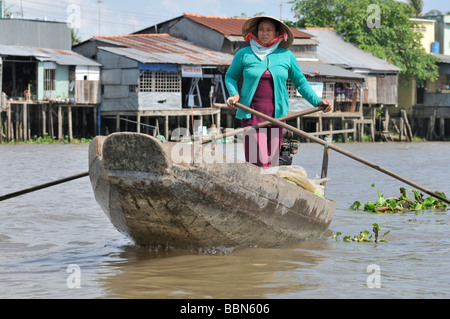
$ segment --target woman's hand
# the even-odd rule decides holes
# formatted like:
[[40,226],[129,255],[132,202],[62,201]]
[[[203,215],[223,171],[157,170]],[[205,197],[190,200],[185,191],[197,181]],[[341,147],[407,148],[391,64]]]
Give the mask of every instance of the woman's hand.
[[332,109],[332,105],[330,101],[328,100],[321,100],[318,105],[319,106],[323,106],[327,107],[322,111],[325,113],[330,112]]
[[231,96],[227,99],[226,103],[228,108],[233,108],[235,107],[235,103],[237,103],[238,102],[240,97],[238,96],[240,95],[233,95],[235,96]]

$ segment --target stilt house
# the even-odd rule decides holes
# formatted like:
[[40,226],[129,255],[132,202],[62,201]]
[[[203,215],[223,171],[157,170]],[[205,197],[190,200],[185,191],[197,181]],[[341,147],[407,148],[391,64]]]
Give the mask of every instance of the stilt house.
[[[32,20],[0,18],[0,90],[1,94],[0,131],[0,139],[6,137],[7,140],[27,140],[36,135],[42,136],[48,133],[51,136],[56,136],[55,129],[57,123],[58,138],[62,140],[65,134],[71,139],[73,130],[86,133],[87,126],[94,128],[97,122],[93,119],[93,125],[88,124],[86,117],[87,112],[93,113],[90,118],[95,118],[97,105],[100,101],[100,64],[81,55],[71,51],[71,32],[66,23]],[[72,126],[72,108],[80,116],[74,119],[75,127]],[[67,133],[63,132],[64,123],[67,123]],[[53,122],[53,116],[58,119]],[[93,129],[90,134],[95,134]]]
[[[226,99],[223,78],[226,68],[232,61],[232,55],[215,51],[195,45],[167,34],[135,34],[116,36],[97,36],[74,47],[73,50],[96,60],[102,65],[102,101],[101,112],[102,118],[107,119],[113,117],[116,121],[115,126],[109,123],[108,128],[109,132],[118,130],[134,122],[137,131],[149,126],[154,127],[159,125],[159,121],[150,126],[148,118],[163,117],[165,124],[165,136],[168,137],[169,129],[169,117],[176,117],[179,125],[180,119],[187,122],[183,123],[188,129],[193,116],[199,116],[201,122],[206,115],[210,121],[220,122],[220,109],[213,107],[214,100],[219,99],[223,103]],[[121,120],[127,122],[121,124]]]

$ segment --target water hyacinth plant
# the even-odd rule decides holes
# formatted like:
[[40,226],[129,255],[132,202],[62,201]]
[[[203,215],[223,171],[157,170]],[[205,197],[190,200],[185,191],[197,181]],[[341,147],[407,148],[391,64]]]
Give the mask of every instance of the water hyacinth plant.
[[[377,243],[381,242],[385,242],[389,241],[384,237],[391,231],[388,231],[382,235],[381,240],[379,236],[379,229],[380,231],[379,225],[375,223],[371,225],[373,226],[374,240],[372,240],[372,236],[369,231],[365,230],[360,232],[360,234],[353,237],[349,235],[344,236],[343,239],[344,242],[360,242],[364,243],[371,242]],[[332,239],[337,240],[338,238],[341,234],[340,232],[335,232],[337,233],[333,234]]]
[[[393,213],[431,209],[440,210],[446,210],[449,206],[448,204],[431,196],[424,198],[424,194],[417,190],[406,189],[402,187],[400,190],[400,197],[391,197],[385,198],[383,194],[378,189],[378,200],[375,202],[369,202],[363,205],[358,201],[356,201],[348,208],[352,210],[362,210],[377,213]],[[414,199],[408,197],[407,190],[412,192],[414,196]],[[446,198],[445,194],[441,192],[435,192],[445,198]],[[375,188],[375,183],[370,186]]]

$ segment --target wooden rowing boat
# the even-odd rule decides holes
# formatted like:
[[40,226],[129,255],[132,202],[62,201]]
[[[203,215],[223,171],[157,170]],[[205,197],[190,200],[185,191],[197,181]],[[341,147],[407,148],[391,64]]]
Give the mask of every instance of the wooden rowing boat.
[[278,247],[288,245],[323,234],[332,220],[336,203],[316,195],[273,174],[265,174],[256,166],[212,151],[198,143],[186,144],[168,142],[162,143],[157,139],[144,134],[126,132],[96,137],[89,146],[89,174],[96,200],[117,229],[131,237],[136,244],[159,248],[180,248],[184,249],[230,247]]

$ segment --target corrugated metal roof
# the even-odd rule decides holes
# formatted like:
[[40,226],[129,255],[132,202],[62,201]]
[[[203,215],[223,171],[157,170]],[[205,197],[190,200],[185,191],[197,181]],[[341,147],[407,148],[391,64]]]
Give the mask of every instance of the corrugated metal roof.
[[307,32],[315,36],[319,43],[317,50],[318,55],[318,59],[322,62],[329,64],[338,65],[346,68],[357,69],[364,71],[393,72],[398,72],[402,69],[383,60],[376,57],[372,54],[359,49],[354,44],[347,42],[333,29],[322,29],[306,28]]
[[[242,26],[247,19],[249,18],[231,17],[211,16],[194,14],[184,13],[184,16],[189,19],[219,32],[226,36],[236,35],[242,35]],[[295,38],[311,38],[312,35],[293,28],[291,28]]]
[[72,65],[95,66],[101,66],[101,64],[97,62],[85,57],[82,55],[72,51],[67,50],[63,50],[45,49],[39,48],[37,50],[49,55],[50,57],[49,61],[53,61],[60,65]]
[[23,56],[34,57],[41,61],[51,61],[55,62],[60,65],[73,65],[96,66],[101,66],[100,64],[77,53],[69,50],[62,50],[42,48],[31,47],[10,45],[0,45],[0,55],[5,56]]
[[327,64],[319,62],[313,62],[299,61],[300,69],[302,70],[303,74],[307,75],[311,77],[336,77],[347,78],[352,79],[356,81],[364,81],[365,77],[363,75],[344,69],[340,67]]
[[230,17],[210,16],[194,14],[184,13],[185,17],[197,23],[201,24],[219,32],[226,36],[233,35],[242,35],[242,26],[247,19],[247,18],[234,17]]
[[41,52],[38,51],[31,47],[18,46],[12,45],[0,45],[0,55],[5,56],[24,56],[41,57],[45,57],[49,58],[50,56]]
[[118,54],[143,63],[170,63],[200,65],[230,65],[233,59],[233,55],[212,50],[192,44],[186,41],[173,37],[168,34],[142,34],[139,35],[103,36],[98,36],[94,37],[95,40],[110,44],[116,45],[118,47],[105,47],[99,46],[100,49]]
[[429,53],[439,59],[441,63],[450,63],[450,55],[446,55],[433,53]]

